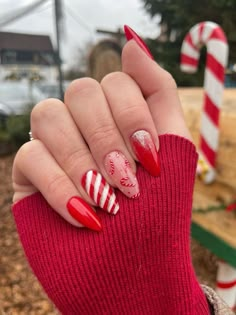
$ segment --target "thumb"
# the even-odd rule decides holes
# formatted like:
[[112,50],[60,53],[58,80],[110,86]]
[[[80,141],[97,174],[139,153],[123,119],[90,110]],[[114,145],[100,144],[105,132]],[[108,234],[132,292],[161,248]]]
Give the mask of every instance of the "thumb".
[[128,43],[124,46],[122,54],[122,71],[132,77],[134,81],[138,84],[146,100],[153,118],[158,134],[175,134],[191,140],[191,136],[187,127],[186,126],[178,94],[176,83],[171,74],[158,65],[153,59],[149,49],[139,36],[131,29],[125,25],[125,33],[128,40]]

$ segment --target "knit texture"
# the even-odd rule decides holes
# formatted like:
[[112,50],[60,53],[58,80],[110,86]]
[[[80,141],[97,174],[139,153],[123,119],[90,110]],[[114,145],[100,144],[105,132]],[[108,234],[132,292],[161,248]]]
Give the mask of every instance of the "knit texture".
[[82,314],[91,315],[98,314],[132,314],[195,315],[209,314],[208,305],[204,294],[198,283],[192,266],[190,252],[190,230],[192,197],[197,157],[194,145],[186,139],[172,135],[162,135],[160,139],[160,154],[161,174],[159,178],[151,177],[140,165],[137,172],[137,177],[140,185],[141,197],[135,200],[130,200],[117,190],[117,197],[120,204],[120,211],[115,217],[98,210],[98,214],[102,218],[103,231],[99,233],[84,229],[75,228],[65,221],[49,206],[39,192],[18,202],[13,208],[15,219],[20,237],[28,260],[33,270],[50,298],[62,313],[71,315]]

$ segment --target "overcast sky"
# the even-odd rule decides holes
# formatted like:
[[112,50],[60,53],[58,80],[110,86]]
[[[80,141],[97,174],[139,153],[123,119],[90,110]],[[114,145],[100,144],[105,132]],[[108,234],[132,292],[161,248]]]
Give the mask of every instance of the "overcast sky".
[[[151,20],[143,8],[143,3],[139,0],[63,0],[65,16],[65,33],[62,45],[62,55],[63,61],[67,64],[73,64],[73,59],[76,55],[75,51],[82,50],[88,42],[96,42],[101,36],[96,34],[96,28],[102,28],[116,31],[120,27],[127,24],[136,30],[141,36],[155,38],[159,33],[157,22],[158,18]],[[33,12],[2,28],[1,31],[7,31],[42,34],[49,34],[54,42],[55,41],[54,14],[53,0],[49,0]],[[6,14],[35,2],[35,0],[0,0],[0,21]]]

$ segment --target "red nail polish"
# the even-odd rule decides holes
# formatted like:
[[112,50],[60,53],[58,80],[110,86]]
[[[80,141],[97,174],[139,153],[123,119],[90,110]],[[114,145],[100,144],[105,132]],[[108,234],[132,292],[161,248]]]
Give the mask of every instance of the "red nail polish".
[[147,131],[143,130],[139,130],[134,133],[130,138],[132,147],[140,163],[152,176],[159,176],[160,172],[160,167],[158,153],[155,144],[154,144],[150,134]]
[[100,219],[93,210],[84,200],[79,197],[73,197],[68,201],[67,206],[68,211],[73,218],[86,227],[93,230],[97,231],[101,231],[102,229],[101,223]]
[[149,49],[146,44],[135,31],[130,28],[129,26],[125,25],[124,28],[125,35],[127,40],[128,41],[132,39],[136,40],[135,41],[144,52],[152,59],[154,59]]

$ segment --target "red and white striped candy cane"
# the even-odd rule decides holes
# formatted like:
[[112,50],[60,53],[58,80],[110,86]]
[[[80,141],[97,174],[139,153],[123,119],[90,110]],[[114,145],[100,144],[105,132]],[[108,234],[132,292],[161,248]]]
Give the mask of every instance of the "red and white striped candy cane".
[[203,109],[200,133],[199,160],[197,172],[198,172],[205,183],[209,183],[213,181],[215,177],[215,169],[216,157],[219,141],[219,116],[222,102],[224,85],[224,74],[228,59],[228,45],[226,37],[220,26],[212,22],[203,22],[192,27],[184,39],[181,50],[181,69],[182,71],[191,73],[196,72],[200,54],[201,47],[205,44],[207,47],[207,57],[204,82],[204,105]]
[[232,309],[235,309],[236,305],[236,268],[232,267],[225,262],[219,260],[218,264],[217,281],[216,290],[219,295]]

